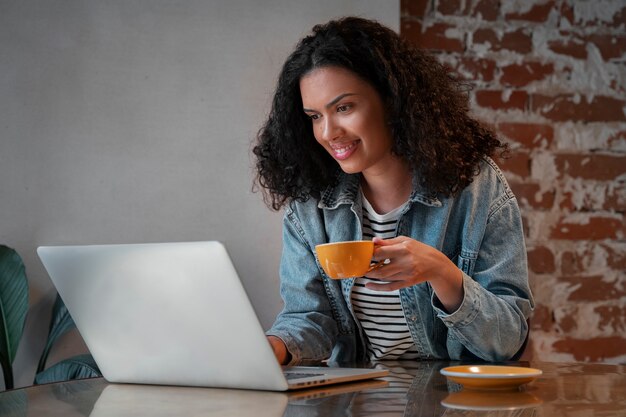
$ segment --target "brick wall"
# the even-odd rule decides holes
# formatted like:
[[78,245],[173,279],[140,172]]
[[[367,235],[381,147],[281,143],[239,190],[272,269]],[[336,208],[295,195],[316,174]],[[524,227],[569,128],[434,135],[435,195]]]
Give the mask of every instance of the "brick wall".
[[497,131],[511,146],[510,158],[499,162],[519,200],[525,226],[531,282],[537,305],[531,321],[531,339],[525,357],[550,361],[581,361],[626,362],[626,228],[624,218],[626,203],[626,0],[401,0],[401,35],[417,45],[430,50],[443,62],[472,83],[471,99],[474,114]]

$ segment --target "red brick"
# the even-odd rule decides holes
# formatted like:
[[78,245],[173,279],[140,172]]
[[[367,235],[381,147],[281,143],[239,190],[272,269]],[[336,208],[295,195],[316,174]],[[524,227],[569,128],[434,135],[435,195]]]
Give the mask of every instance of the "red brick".
[[548,96],[537,94],[531,96],[531,110],[539,113],[550,120],[557,121],[611,122],[614,121],[626,121],[626,116],[624,112],[626,101],[606,96],[594,96],[590,103],[585,96],[576,96],[567,94],[563,94],[555,96]]
[[437,0],[434,2],[436,12],[442,15],[462,15],[476,17],[480,16],[484,21],[494,21],[499,17],[500,0],[475,0],[471,2],[458,0]]
[[[600,184],[593,188],[576,191],[575,195],[570,191],[563,192],[561,201],[558,206],[564,210],[573,211],[601,211],[626,212],[626,185],[622,184],[616,185],[612,185],[608,187],[604,184]],[[602,198],[597,197],[601,194]]]
[[558,54],[570,56],[578,59],[585,60],[587,59],[587,55],[586,42],[579,38],[572,35],[569,39],[555,40],[549,41],[548,44],[549,49]]
[[475,31],[473,35],[473,42],[476,44],[482,44],[489,43],[491,51],[509,50],[515,52],[526,54],[530,53],[532,50],[532,36],[528,29],[524,28],[521,28],[514,31],[504,33],[501,37],[492,29],[482,28]]
[[599,209],[607,211],[626,213],[626,184],[622,182],[617,186],[611,187],[611,189],[606,193],[604,202]]
[[561,272],[565,274],[572,275],[582,273],[585,269],[585,263],[588,262],[588,258],[593,255],[588,251],[582,254],[575,252],[570,251],[566,251],[561,254]]
[[423,32],[421,22],[408,21],[404,21],[401,26],[401,36],[417,46],[426,49],[453,52],[462,52],[465,48],[464,40],[453,38],[448,38],[445,32],[449,29],[453,29],[454,26],[444,23],[436,23],[426,28]]
[[496,156],[495,161],[502,170],[506,172],[509,172],[524,178],[529,177],[530,173],[530,158],[528,153],[523,151],[514,151],[516,152],[511,152],[504,158]]
[[456,15],[461,13],[461,0],[437,0],[435,3],[435,11],[443,15]]
[[528,261],[529,269],[533,272],[538,274],[542,274],[551,273],[555,272],[555,261],[554,256],[551,250],[544,246],[539,246],[528,250],[527,257],[528,255]]
[[497,33],[493,30],[489,28],[481,28],[474,31],[473,35],[472,40],[474,44],[483,44],[489,42],[493,46],[498,45],[500,41],[499,41]]
[[617,300],[626,295],[626,291],[619,289],[615,282],[603,280],[603,275],[595,276],[578,276],[561,278],[561,282],[568,283],[573,290],[569,295],[567,301],[577,302],[596,301]]
[[551,190],[540,193],[540,189],[539,184],[527,182],[522,183],[510,181],[510,186],[519,203],[522,208],[531,208],[537,210],[549,210],[554,206],[555,196],[555,191]]
[[529,149],[541,147],[548,148],[551,146],[554,138],[554,130],[552,126],[547,124],[525,123],[499,123],[497,126],[497,130],[507,138],[512,140],[520,144]]
[[[583,22],[577,22],[576,25],[592,30],[594,26],[601,30],[611,29],[615,28],[619,29],[623,29],[623,26],[626,25],[626,4],[624,4],[622,8],[614,13],[611,22],[604,19],[600,20],[600,19],[587,20]],[[616,0],[615,3],[619,2],[619,0]]]
[[546,332],[550,332],[553,328],[554,324],[554,318],[552,310],[548,307],[544,305],[540,304],[536,304],[530,322],[531,326],[531,330],[537,330]]
[[494,21],[498,19],[500,12],[500,0],[478,0],[472,11],[472,16],[477,17],[479,14],[483,20],[490,21]]
[[610,336],[608,337],[599,337],[591,339],[585,339],[565,338],[554,342],[552,346],[557,352],[568,353],[573,355],[576,361],[587,362],[598,362],[610,358],[626,355],[626,339],[620,336]]
[[430,0],[401,0],[400,4],[401,14],[403,16],[408,16],[420,18],[424,17],[427,13],[431,2]]
[[616,27],[621,27],[626,26],[626,3],[623,8],[618,12],[615,13],[613,17],[613,21],[607,26]]
[[[576,211],[589,211],[577,205],[574,201],[574,194],[571,192],[564,192],[561,197],[559,204],[559,208],[563,211],[571,212]],[[581,198],[577,195],[578,199]]]
[[608,60],[622,57],[626,52],[626,36],[622,33],[617,34],[605,33],[592,33],[588,35],[582,35],[568,31],[561,31],[560,34],[562,38],[549,41],[548,46],[553,52],[583,60],[587,58],[587,45],[590,43],[596,46],[600,52],[604,60]]
[[609,137],[607,142],[608,148],[608,149],[619,148],[623,148],[624,144],[626,144],[626,131],[618,131],[613,134]]
[[497,90],[480,90],[475,93],[476,102],[479,106],[499,110],[512,110],[510,109],[524,110],[527,108],[528,98],[528,94],[524,91],[513,91],[508,97],[506,101],[503,99],[504,92]]
[[[561,5],[559,18],[567,20],[570,25],[574,25],[574,22],[575,18],[573,6],[567,2],[563,2]],[[561,26],[559,23],[559,27]]]
[[571,177],[603,181],[614,180],[626,173],[626,154],[607,155],[597,154],[556,154],[554,160],[557,168],[561,176],[567,175]]
[[499,81],[503,84],[518,87],[525,86],[535,81],[540,81],[554,73],[554,66],[552,63],[544,64],[537,62],[526,62],[522,64],[513,64],[502,67],[502,75]]
[[626,271],[626,247],[622,246],[620,250],[604,245],[603,246],[607,251],[608,255],[607,262],[608,266],[617,270]]
[[618,95],[622,95],[626,94],[626,83],[622,84],[616,79],[612,79],[614,80],[610,80],[609,85],[610,89]]
[[597,215],[591,216],[590,214],[586,223],[572,222],[562,219],[552,229],[549,236],[551,239],[574,240],[598,240],[623,238],[625,233],[624,220],[613,217],[608,217]]
[[495,76],[496,64],[494,60],[463,56],[458,59],[455,70],[463,75],[473,81],[481,81],[488,82],[493,81]]
[[569,333],[577,329],[577,323],[573,316],[574,311],[570,311],[569,314],[561,315],[556,321],[556,327],[560,329],[564,333]]
[[608,60],[614,58],[621,58],[626,52],[626,35],[599,34],[590,34],[587,40],[597,46],[604,60]]
[[516,20],[520,20],[534,22],[546,22],[550,13],[555,7],[555,1],[550,1],[544,4],[534,4],[531,9],[526,12],[522,13],[509,13],[505,15],[505,21]]
[[614,331],[614,332],[623,334],[626,330],[626,306],[597,306],[594,310],[600,317],[598,330],[602,331],[606,329]]
[[583,247],[576,251],[564,251],[561,255],[560,260],[561,270],[563,274],[570,275],[577,275],[585,272],[589,265],[598,262],[597,258],[605,259],[607,270],[612,269],[618,271],[626,271],[626,244],[621,244],[614,242],[607,244],[593,242],[589,242],[587,246]]

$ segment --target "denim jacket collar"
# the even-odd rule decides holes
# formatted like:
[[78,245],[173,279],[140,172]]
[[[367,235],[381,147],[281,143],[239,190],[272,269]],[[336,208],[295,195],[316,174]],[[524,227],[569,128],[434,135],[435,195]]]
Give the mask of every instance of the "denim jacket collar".
[[[330,186],[323,192],[318,204],[318,208],[323,209],[328,209],[332,210],[343,204],[353,204],[357,199],[360,187],[361,174],[347,174],[340,171],[337,175],[337,180],[336,184]],[[442,202],[436,196],[426,191],[419,183],[415,174],[413,177],[413,190],[409,199],[410,203],[418,202],[430,207],[442,207]]]

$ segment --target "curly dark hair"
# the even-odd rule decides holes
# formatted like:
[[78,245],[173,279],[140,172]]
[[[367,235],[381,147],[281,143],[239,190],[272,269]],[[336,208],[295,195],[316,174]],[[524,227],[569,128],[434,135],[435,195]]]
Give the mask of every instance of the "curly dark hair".
[[478,172],[481,157],[493,155],[497,148],[506,148],[491,131],[469,116],[469,106],[466,86],[433,57],[412,46],[390,29],[375,21],[356,17],[345,17],[312,27],[312,34],[303,38],[285,62],[280,73],[269,116],[258,134],[253,152],[256,157],[257,183],[263,188],[266,203],[276,211],[292,200],[304,201],[312,197],[317,199],[327,187],[335,183],[339,166],[315,139],[310,120],[303,111],[299,83],[301,78],[316,68],[333,66],[348,69],[372,85],[380,95],[386,107],[386,119],[390,125],[393,141],[392,152],[407,161],[417,175],[422,186],[433,194],[453,195],[467,186]]

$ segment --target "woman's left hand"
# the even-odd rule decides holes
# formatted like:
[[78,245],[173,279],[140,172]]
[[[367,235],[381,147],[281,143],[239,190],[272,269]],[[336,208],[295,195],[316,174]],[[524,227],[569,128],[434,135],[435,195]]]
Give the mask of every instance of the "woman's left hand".
[[460,305],[463,299],[463,292],[462,273],[452,261],[441,252],[432,247],[405,236],[400,236],[395,238],[385,240],[378,238],[374,238],[375,248],[373,260],[381,262],[386,261],[385,265],[370,272],[366,276],[380,281],[380,283],[368,283],[367,287],[374,290],[391,291],[429,281],[437,296],[448,312],[455,311]]

